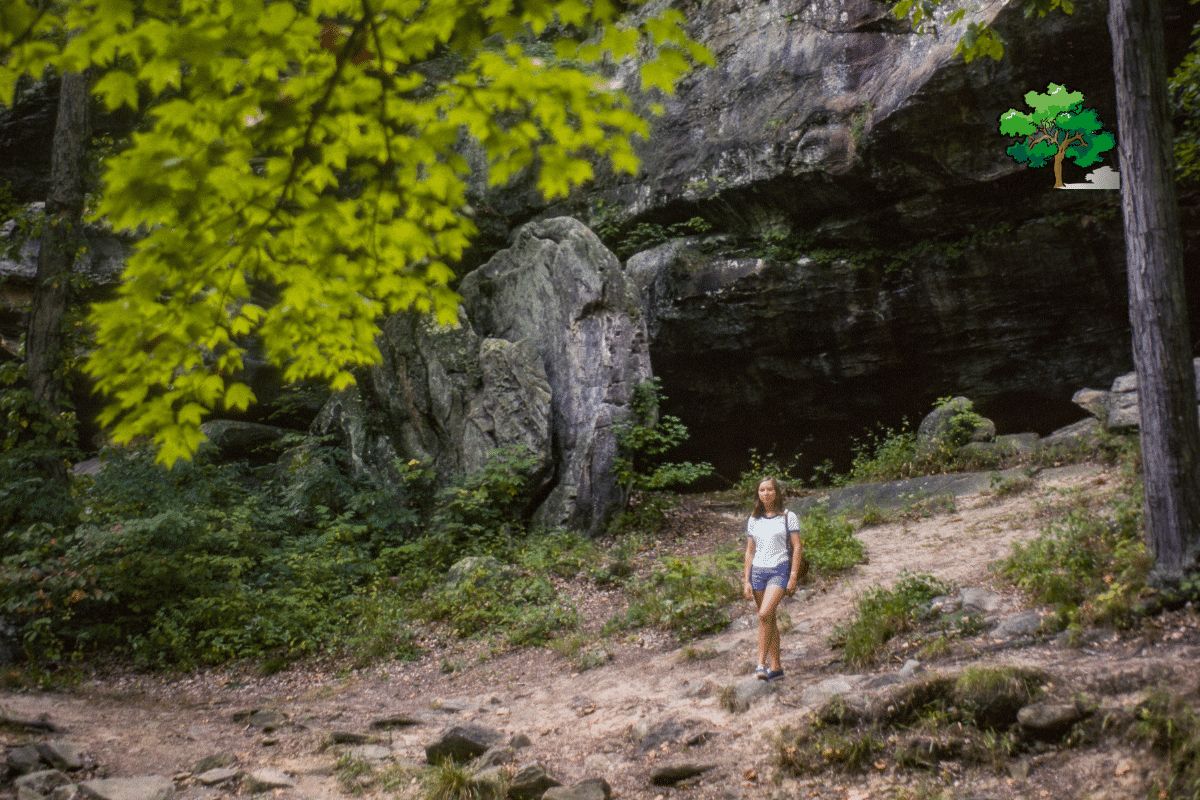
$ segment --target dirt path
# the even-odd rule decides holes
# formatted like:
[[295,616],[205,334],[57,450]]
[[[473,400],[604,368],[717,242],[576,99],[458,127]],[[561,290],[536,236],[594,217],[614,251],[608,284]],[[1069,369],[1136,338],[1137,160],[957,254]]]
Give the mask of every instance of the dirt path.
[[[25,717],[47,714],[110,775],[184,774],[201,758],[220,753],[233,756],[241,769],[278,768],[295,776],[296,788],[276,791],[277,796],[303,798],[345,797],[332,773],[338,750],[322,747],[330,731],[368,732],[370,723],[390,714],[409,713],[423,724],[382,734],[395,759],[424,763],[424,747],[448,724],[470,722],[529,737],[533,744],[521,751],[521,761],[538,760],[565,785],[594,775],[606,778],[618,797],[763,797],[771,794],[772,731],[803,713],[802,690],[838,671],[840,664],[826,642],[832,629],[850,615],[855,597],[871,586],[891,583],[904,571],[930,572],[959,586],[988,586],[1003,596],[1004,612],[1019,609],[1019,597],[992,582],[987,565],[1008,553],[1012,543],[1036,535],[1044,506],[1074,488],[1101,493],[1116,482],[1113,474],[1099,466],[1085,465],[1041,472],[1033,489],[1002,500],[986,494],[959,497],[956,510],[925,519],[890,523],[860,531],[869,559],[845,576],[783,606],[794,626],[783,637],[786,677],[779,689],[740,715],[723,709],[721,690],[747,681],[754,648],[754,617],[746,604],[728,631],[677,649],[666,636],[644,631],[614,642],[612,662],[582,673],[573,673],[566,660],[545,649],[508,653],[447,674],[440,671],[448,653],[435,651],[414,663],[391,663],[356,671],[323,670],[311,664],[267,677],[221,670],[174,678],[138,675],[109,676],[84,683],[71,692],[0,694],[0,706]],[[741,540],[742,515],[699,507],[686,517],[696,523],[676,544],[691,549],[712,549],[724,541]],[[649,785],[654,768],[679,761],[714,767],[688,789],[665,789]],[[253,709],[275,709],[287,715],[288,723],[269,733],[233,719],[236,713]],[[1047,646],[1024,657],[1078,664],[1082,654]],[[864,789],[850,780],[845,787],[791,787],[790,791],[826,791],[823,797],[859,797]],[[220,797],[223,792],[180,781],[181,797]],[[449,654],[468,662],[477,654],[468,647]]]

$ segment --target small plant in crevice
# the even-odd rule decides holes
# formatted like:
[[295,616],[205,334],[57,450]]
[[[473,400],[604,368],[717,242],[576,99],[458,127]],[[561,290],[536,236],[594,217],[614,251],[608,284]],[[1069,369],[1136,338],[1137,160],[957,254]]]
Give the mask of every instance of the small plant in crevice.
[[447,758],[430,767],[423,772],[421,781],[424,792],[425,800],[503,800],[508,796],[509,787],[506,773],[501,772],[493,777],[477,776],[468,765],[459,765]]
[[663,460],[664,455],[688,439],[688,430],[678,417],[660,414],[661,403],[666,399],[661,392],[661,380],[652,378],[635,386],[632,398],[629,418],[615,426],[617,455],[613,463],[614,476],[629,498],[635,492],[653,492],[676,486],[686,486],[712,474],[712,466],[706,462],[671,462]]

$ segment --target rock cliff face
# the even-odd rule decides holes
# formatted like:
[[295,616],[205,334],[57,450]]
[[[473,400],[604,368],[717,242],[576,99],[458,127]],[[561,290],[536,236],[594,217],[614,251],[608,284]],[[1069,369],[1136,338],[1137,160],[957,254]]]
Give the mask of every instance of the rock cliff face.
[[[652,339],[651,356],[669,403],[693,431],[689,455],[709,458],[727,476],[735,475],[750,446],[846,459],[846,440],[876,420],[918,419],[938,396],[966,393],[1006,429],[1050,430],[1078,417],[1069,400],[1077,385],[1104,383],[1131,367],[1120,216],[1116,192],[1053,191],[1049,169],[1031,170],[1008,159],[998,116],[1053,80],[1082,92],[1112,130],[1115,113],[1104,2],[1084,1],[1070,17],[1055,13],[1034,23],[1024,19],[1019,4],[989,3],[974,10],[975,20],[990,20],[1008,42],[1004,61],[966,64],[952,55],[956,29],[943,27],[943,38],[915,34],[888,15],[889,4],[866,0],[751,3],[715,0],[688,6],[695,32],[717,55],[719,67],[697,73],[678,92],[643,149],[644,171],[634,179],[608,179],[584,199],[594,211],[588,219],[619,249],[639,221],[661,227],[701,215],[714,230],[709,239],[672,242],[630,258],[627,266],[644,293]],[[1179,1],[1166,8],[1175,63],[1197,12]],[[1067,162],[1068,181],[1082,181],[1088,171]],[[1188,260],[1196,264],[1200,242],[1193,225]]]

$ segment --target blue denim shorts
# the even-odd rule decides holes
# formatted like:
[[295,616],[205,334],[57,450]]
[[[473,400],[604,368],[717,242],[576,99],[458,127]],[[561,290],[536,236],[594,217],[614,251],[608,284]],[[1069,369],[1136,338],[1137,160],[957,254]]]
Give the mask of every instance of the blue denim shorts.
[[774,567],[764,568],[752,567],[750,578],[752,590],[756,592],[765,591],[768,586],[774,585],[786,590],[790,577],[791,566],[789,559]]

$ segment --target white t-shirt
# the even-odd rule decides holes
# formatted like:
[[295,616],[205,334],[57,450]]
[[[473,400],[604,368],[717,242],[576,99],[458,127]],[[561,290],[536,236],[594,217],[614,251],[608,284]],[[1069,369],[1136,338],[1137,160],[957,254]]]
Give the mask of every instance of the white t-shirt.
[[789,531],[795,533],[800,530],[796,515],[791,510],[772,517],[749,517],[747,525],[747,535],[754,540],[755,546],[752,567],[765,568],[775,567],[790,559]]

